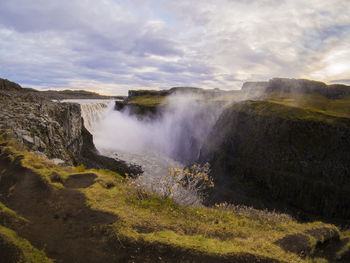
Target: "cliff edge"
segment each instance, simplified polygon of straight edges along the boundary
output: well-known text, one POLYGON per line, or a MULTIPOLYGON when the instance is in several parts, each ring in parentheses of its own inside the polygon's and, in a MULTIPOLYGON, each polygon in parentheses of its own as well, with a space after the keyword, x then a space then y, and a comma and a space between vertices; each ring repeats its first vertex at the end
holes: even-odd
POLYGON ((44 155, 58 163, 64 163, 68 165, 84 165, 89 168, 104 168, 113 170, 123 174, 137 174, 141 173, 140 168, 126 164, 125 162, 112 159, 98 154, 98 152, 93 143, 92 136, 85 128, 81 114, 80 105, 75 103, 58 103, 48 100, 41 92, 30 89, 25 89, 17 84, 0 78, 0 100, 2 107, 0 115, 0 128, 6 132, 8 136, 18 139, 32 151, 44 155))

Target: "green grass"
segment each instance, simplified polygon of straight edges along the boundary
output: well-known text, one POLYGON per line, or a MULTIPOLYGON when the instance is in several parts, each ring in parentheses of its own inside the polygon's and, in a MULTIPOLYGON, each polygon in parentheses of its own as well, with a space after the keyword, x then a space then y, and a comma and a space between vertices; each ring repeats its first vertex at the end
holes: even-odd
POLYGON ((329 114, 329 112, 317 110, 317 109, 310 107, 291 106, 292 103, 288 103, 276 102, 272 100, 261 100, 257 101, 245 101, 235 104, 231 106, 234 110, 251 114, 266 116, 271 117, 276 117, 288 120, 305 120, 329 123, 327 124, 338 126, 343 126, 347 124, 343 122, 346 116, 337 116, 334 114, 329 114))
POLYGON ((5 206, 4 204, 0 202, 0 222, 1 224, 2 220, 7 221, 20 221, 23 223, 28 222, 28 220, 23 217, 19 215, 14 211, 5 206))
POLYGON ((297 107, 302 109, 320 113, 336 117, 343 117, 350 118, 350 96, 346 96, 339 99, 328 99, 322 95, 316 94, 305 94, 283 93, 272 93, 265 99, 275 103, 282 104, 288 106, 297 107))
MULTIPOLYGON (((35 248, 26 240, 20 237, 13 231, 0 225, 0 242, 4 250, 10 251, 11 257, 14 263, 20 262, 27 263, 53 263, 52 259, 47 258, 44 252, 39 250, 35 248)), ((6 251, 2 251, 3 253, 6 251)))
MULTIPOLYGON (((88 197, 88 203, 92 208, 115 214, 120 218, 111 228, 115 235, 122 240, 133 240, 137 242, 147 242, 153 244, 163 243, 172 246, 199 251, 203 253, 219 255, 223 256, 233 254, 248 253, 263 257, 271 257, 289 262, 303 262, 301 258, 292 253, 286 252, 278 246, 273 244, 277 240, 289 234, 303 233, 310 237, 310 246, 315 245, 318 240, 304 232, 316 228, 327 227, 337 229, 333 226, 319 222, 300 224, 293 220, 285 221, 283 214, 280 221, 278 218, 264 218, 244 213, 237 213, 227 210, 199 207, 185 207, 178 205, 170 199, 163 199, 156 195, 145 192, 141 199, 136 190, 120 182, 114 187, 106 191, 102 184, 95 184, 81 191, 88 197)), ((105 175, 99 175, 100 180, 105 180, 105 175)))
POLYGON ((141 95, 143 96, 138 96, 132 97, 129 101, 128 99, 128 103, 132 104, 136 104, 142 106, 151 107, 162 106, 166 105, 167 101, 167 99, 165 96, 157 95, 141 95))

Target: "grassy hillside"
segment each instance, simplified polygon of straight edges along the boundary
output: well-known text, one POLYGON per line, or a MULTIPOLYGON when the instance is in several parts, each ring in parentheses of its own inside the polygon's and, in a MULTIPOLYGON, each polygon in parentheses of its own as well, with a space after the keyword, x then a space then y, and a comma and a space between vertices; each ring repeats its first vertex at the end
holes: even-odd
POLYGON ((322 95, 314 94, 307 94, 285 93, 272 93, 267 96, 266 100, 284 105, 296 107, 332 116, 339 117, 343 117, 350 118, 350 96, 346 96, 336 99, 328 99, 322 95))
POLYGON ((162 106, 166 105, 167 101, 167 100, 166 96, 156 94, 154 95, 146 95, 131 97, 128 101, 128 103, 132 104, 136 104, 141 106, 150 107, 162 106))
MULTIPOLYGON (((1 220, 0 236, 14 244, 25 255, 30 247, 29 243, 18 237, 13 231, 24 237, 30 242, 36 244, 38 249, 46 252, 47 256, 60 262, 69 262, 70 257, 77 262, 100 262, 105 258, 113 259, 117 262, 202 262, 210 262, 329 262, 318 258, 319 248, 324 244, 335 242, 340 238, 343 242, 340 248, 334 249, 325 256, 335 258, 347 253, 346 237, 335 226, 319 222, 300 224, 287 215, 245 208, 236 208, 232 210, 224 203, 213 208, 197 207, 186 207, 178 205, 171 199, 166 199, 130 185, 130 179, 125 179, 115 173, 105 170, 87 170, 83 167, 60 167, 43 158, 26 151, 22 146, 8 140, 3 136, 1 140, 1 172, 0 186, 2 206, 1 211, 20 220, 28 220, 27 224, 19 224, 12 220, 1 220)), ((40 258, 34 262, 51 262, 41 252, 33 248, 31 255, 40 258)))
MULTIPOLYGON (((303 105, 296 105, 297 102, 292 101, 288 99, 284 100, 286 101, 272 99, 270 100, 245 101, 231 105, 231 109, 249 114, 258 115, 277 118, 281 118, 287 120, 295 120, 293 121, 304 120, 322 122, 333 125, 338 125, 340 126, 346 124, 349 120, 346 110, 333 110, 326 108, 330 104, 311 105, 313 104, 306 103, 303 105), (325 110, 321 110, 322 107, 325 110), (323 105, 327 105, 323 107, 323 105)), ((338 105, 335 102, 334 105, 338 105)))

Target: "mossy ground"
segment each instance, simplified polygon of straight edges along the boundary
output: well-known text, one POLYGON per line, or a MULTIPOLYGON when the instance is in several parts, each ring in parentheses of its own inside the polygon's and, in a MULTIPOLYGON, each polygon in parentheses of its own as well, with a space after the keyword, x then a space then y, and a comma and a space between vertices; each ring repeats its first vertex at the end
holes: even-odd
POLYGON ((350 97, 346 97, 336 100, 328 99, 320 95, 314 94, 295 94, 284 93, 276 95, 272 94, 261 100, 250 100, 232 104, 232 107, 239 111, 246 112, 252 114, 267 116, 291 120, 306 120, 310 121, 323 122, 331 125, 340 126, 348 125, 348 121, 350 117, 350 97))
POLYGON ((329 99, 321 95, 317 94, 309 94, 287 93, 270 93, 266 98, 266 100, 284 105, 296 107, 328 115, 329 116, 350 118, 350 96, 344 96, 340 98, 336 99, 329 99))
POLYGON ((54 263, 51 259, 47 258, 44 252, 35 248, 26 240, 20 237, 12 230, 8 228, 4 227, 0 225, 0 256, 1 262, 6 263, 15 263, 19 262, 28 263, 54 263))
MULTIPOLYGON (((113 172, 106 170, 88 170, 83 167, 60 167, 45 159, 24 150, 15 143, 7 142, 6 146, 2 146, 2 153, 7 152, 14 162, 20 156, 22 166, 40 175, 41 180, 58 192, 65 188, 65 181, 73 174, 93 173, 97 176, 93 184, 87 187, 73 190, 84 194, 86 204, 93 210, 115 215, 114 223, 103 226, 106 237, 119 243, 121 248, 134 243, 136 247, 143 243, 153 247, 166 246, 181 251, 187 251, 216 258, 234 258, 238 255, 246 255, 253 256, 258 259, 273 259, 279 262, 328 262, 309 258, 305 254, 311 257, 316 248, 316 244, 322 242, 324 236, 311 235, 312 231, 326 228, 336 233, 340 232, 335 226, 319 222, 300 224, 288 216, 276 214, 272 216, 262 214, 258 215, 247 212, 236 212, 220 208, 186 207, 178 205, 171 199, 165 199, 157 195, 130 186, 128 180, 113 172), (277 241, 292 235, 302 235, 307 237, 307 247, 310 251, 304 251, 302 255, 288 251, 288 249, 280 247, 277 241)), ((12 231, 1 228, 7 237, 14 237, 12 231)), ((35 250, 29 250, 36 257, 43 254, 35 250)), ((3 211, 11 212, 2 206, 3 211)), ((348 245, 344 245, 345 252, 348 245)), ((27 249, 23 248, 24 254, 27 249)))
POLYGON ((167 100, 166 96, 159 95, 155 94, 156 95, 146 95, 131 97, 128 101, 128 103, 132 104, 136 104, 141 106, 150 107, 162 106, 166 105, 167 101, 167 100))
MULTIPOLYGON (((161 243, 186 249, 198 250, 202 253, 224 256, 232 254, 248 253, 261 257, 271 257, 278 260, 289 262, 302 262, 301 258, 294 254, 285 251, 273 243, 287 235, 302 233, 311 229, 324 227, 323 223, 319 222, 304 224, 299 224, 292 220, 287 220, 282 214, 280 218, 264 218, 252 216, 248 214, 238 214, 231 211, 209 208, 182 207, 176 204, 170 199, 164 200, 157 196, 145 193, 141 199, 134 190, 118 184, 107 192, 103 186, 96 184, 83 191, 88 198, 88 202, 93 208, 116 214, 121 219, 110 227, 120 239, 132 239, 139 242, 161 243)), ((317 240, 310 235, 310 246, 317 244, 317 240)))

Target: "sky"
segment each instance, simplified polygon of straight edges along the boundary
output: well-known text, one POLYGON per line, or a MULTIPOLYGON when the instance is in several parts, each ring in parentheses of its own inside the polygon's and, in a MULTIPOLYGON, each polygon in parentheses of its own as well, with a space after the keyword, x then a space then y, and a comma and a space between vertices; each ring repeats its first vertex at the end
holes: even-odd
POLYGON ((201 0, 59 0, 0 0, 0 77, 17 82, 23 86, 41 89, 83 89, 96 91, 102 94, 125 95, 129 89, 162 89, 178 86, 186 86, 206 88, 239 89, 245 81, 256 81, 267 80, 274 77, 307 78, 332 83, 350 83, 350 0, 201 0))

